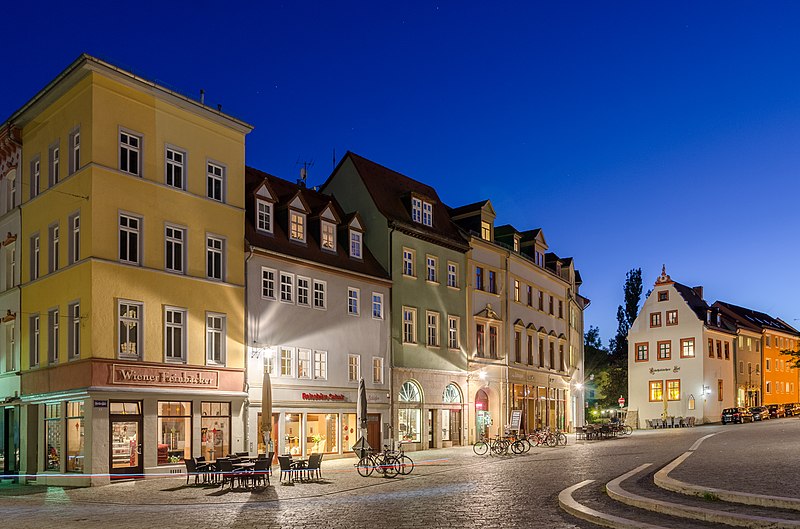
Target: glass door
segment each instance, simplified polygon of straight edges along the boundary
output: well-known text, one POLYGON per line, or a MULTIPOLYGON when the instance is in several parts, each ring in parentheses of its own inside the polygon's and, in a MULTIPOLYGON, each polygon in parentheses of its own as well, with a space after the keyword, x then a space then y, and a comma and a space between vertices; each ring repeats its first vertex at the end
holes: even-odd
POLYGON ((109 466, 111 474, 130 477, 143 477, 143 461, 142 420, 140 403, 123 403, 111 402, 110 407, 110 462, 109 466))

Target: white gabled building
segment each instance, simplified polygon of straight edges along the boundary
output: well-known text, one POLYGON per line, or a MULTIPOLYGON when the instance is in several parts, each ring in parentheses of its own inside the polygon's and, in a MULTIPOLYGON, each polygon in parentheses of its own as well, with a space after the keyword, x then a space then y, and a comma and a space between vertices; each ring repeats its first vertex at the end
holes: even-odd
POLYGON ((712 307, 704 300, 702 287, 689 287, 673 281, 662 267, 662 272, 628 333, 628 359, 629 411, 638 410, 639 427, 645 428, 650 420, 665 416, 680 417, 695 417, 696 424, 720 421, 722 409, 735 405, 736 386, 734 376, 734 342, 736 338, 736 326, 716 308, 712 307))

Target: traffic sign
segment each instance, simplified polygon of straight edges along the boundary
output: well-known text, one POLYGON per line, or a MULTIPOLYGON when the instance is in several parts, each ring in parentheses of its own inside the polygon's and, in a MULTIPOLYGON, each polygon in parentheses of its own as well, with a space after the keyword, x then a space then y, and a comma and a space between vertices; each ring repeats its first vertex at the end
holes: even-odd
POLYGON ((624 407, 625 402, 625 398, 621 396, 620 397, 618 400, 619 405, 620 407, 624 407))

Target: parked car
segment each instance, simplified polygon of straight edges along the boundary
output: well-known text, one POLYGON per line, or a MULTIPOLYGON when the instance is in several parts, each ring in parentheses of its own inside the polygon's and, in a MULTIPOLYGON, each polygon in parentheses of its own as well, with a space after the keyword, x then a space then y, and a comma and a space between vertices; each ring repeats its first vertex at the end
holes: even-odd
POLYGON ((753 420, 755 421, 770 420, 770 415, 769 411, 766 407, 762 406, 757 406, 749 408, 752 414, 753 420))
POLYGON ((789 417, 800 414, 800 409, 796 403, 788 403, 784 405, 785 417, 789 417))
POLYGON ((770 418, 781 418, 786 416, 785 406, 782 404, 772 404, 767 406, 770 416, 770 418))
POLYGON ((721 416, 722 424, 752 422, 753 420, 753 416, 749 409, 744 407, 738 407, 734 408, 730 408, 724 409, 721 416))

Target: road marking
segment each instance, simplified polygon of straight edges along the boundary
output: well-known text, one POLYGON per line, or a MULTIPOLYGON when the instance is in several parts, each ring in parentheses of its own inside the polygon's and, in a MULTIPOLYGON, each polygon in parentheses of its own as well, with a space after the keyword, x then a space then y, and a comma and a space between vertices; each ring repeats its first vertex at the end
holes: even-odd
POLYGON ((711 437, 715 435, 720 432, 716 432, 704 436, 698 439, 689 449, 690 452, 696 451, 702 443, 702 442, 711 437))

